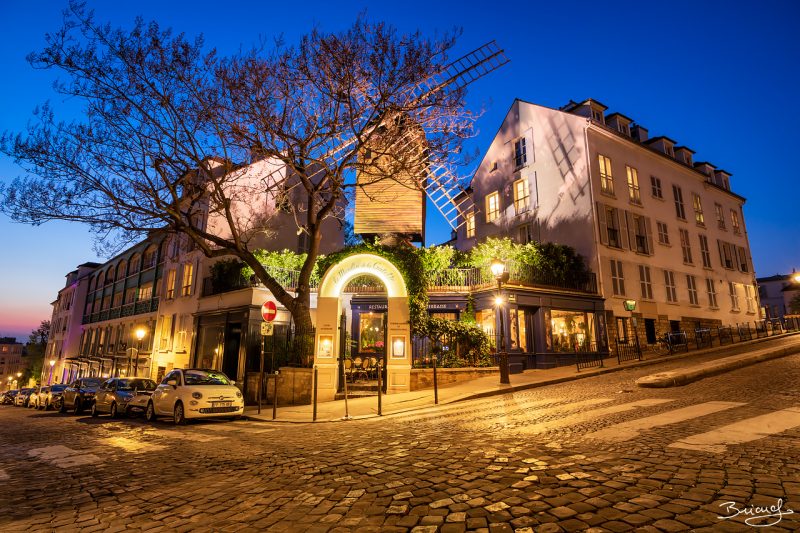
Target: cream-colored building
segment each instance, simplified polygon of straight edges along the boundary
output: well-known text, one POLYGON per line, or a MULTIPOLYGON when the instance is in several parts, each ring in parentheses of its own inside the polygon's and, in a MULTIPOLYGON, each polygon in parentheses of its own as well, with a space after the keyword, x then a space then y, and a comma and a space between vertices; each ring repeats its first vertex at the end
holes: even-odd
POLYGON ((637 316, 640 338, 649 342, 668 330, 692 330, 699 326, 752 322, 759 318, 758 296, 742 207, 745 199, 731 190, 731 174, 711 164, 694 160, 694 151, 665 136, 649 138, 647 130, 622 114, 606 112, 608 108, 593 99, 556 109, 515 100, 475 174, 470 187, 471 207, 464 212, 465 222, 457 232, 456 247, 466 249, 489 236, 509 236, 520 242, 539 241, 571 245, 586 258, 590 269, 597 274, 600 293, 605 299, 605 324, 597 324, 601 331, 607 329, 609 339, 625 339, 630 333, 630 317, 637 316), (634 315, 623 307, 626 299, 637 301, 634 315))

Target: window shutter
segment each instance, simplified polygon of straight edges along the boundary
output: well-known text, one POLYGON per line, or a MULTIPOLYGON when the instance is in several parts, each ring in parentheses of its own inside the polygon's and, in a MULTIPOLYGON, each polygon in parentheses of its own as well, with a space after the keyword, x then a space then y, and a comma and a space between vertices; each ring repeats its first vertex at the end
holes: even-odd
POLYGON ((647 245, 648 249, 647 252, 650 256, 654 254, 654 242, 653 237, 652 226, 650 217, 644 217, 645 222, 645 226, 647 245))
POLYGON ((725 260, 724 256, 723 243, 718 238, 717 243, 718 241, 718 247, 720 258, 720 263, 723 268, 725 267, 725 260))
POLYGON ((620 229, 621 243, 621 247, 624 249, 630 249, 630 244, 628 230, 627 215, 628 215, 627 211, 623 210, 615 209, 615 213, 619 220, 620 224, 617 225, 620 229), (619 215, 621 210, 622 216, 620 217, 619 215))
POLYGON ((602 244, 607 245, 609 244, 607 227, 606 210, 605 205, 600 202, 596 202, 596 208, 598 215, 598 219, 600 240, 602 244))

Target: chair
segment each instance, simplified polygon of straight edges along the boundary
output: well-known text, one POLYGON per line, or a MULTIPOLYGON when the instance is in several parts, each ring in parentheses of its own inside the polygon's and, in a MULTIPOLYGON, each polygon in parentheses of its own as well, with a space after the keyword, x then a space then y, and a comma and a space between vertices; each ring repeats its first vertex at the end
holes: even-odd
POLYGON ((367 360, 362 358, 358 356, 353 359, 353 368, 352 370, 354 377, 353 381, 357 380, 359 376, 363 375, 365 380, 368 379, 368 376, 363 363, 367 360))
POLYGON ((368 371, 371 376, 375 379, 377 379, 377 375, 378 365, 377 367, 378 359, 375 357, 370 357, 369 360, 369 366, 368 371))

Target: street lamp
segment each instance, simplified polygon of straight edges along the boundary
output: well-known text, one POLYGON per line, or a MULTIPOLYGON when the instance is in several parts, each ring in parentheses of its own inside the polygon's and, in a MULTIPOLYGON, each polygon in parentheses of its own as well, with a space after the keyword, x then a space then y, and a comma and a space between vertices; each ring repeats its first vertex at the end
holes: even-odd
POLYGON ((16 382, 17 384, 16 388, 20 388, 20 381, 22 374, 22 372, 17 372, 16 374, 17 378, 16 382))
POLYGON ((142 341, 147 331, 144 327, 140 327, 135 330, 135 335, 138 341, 137 353, 134 368, 134 376, 138 376, 138 362, 141 350, 142 341))
POLYGON ((53 369, 56 363, 57 362, 53 359, 52 358, 49 362, 50 368, 50 374, 48 382, 48 386, 52 384, 52 381, 53 369))
POLYGON ((500 384, 510 384, 508 362, 508 355, 505 348, 504 325, 504 319, 502 310, 502 306, 504 302, 502 292, 502 284, 508 281, 509 275, 505 263, 501 260, 496 258, 491 261, 490 269, 497 282, 497 294, 495 298, 495 303, 499 320, 498 362, 500 373, 500 384))
POLYGON ((796 273, 793 273, 792 278, 793 281, 800 284, 800 272, 796 273))

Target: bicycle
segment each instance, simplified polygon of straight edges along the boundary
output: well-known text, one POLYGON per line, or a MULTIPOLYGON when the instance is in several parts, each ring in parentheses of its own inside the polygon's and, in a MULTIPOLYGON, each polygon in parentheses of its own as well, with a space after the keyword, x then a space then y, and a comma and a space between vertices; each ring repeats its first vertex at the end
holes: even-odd
POLYGON ((657 355, 667 355, 671 354, 673 349, 669 333, 666 333, 661 336, 657 338, 656 342, 652 348, 653 352, 657 355))

